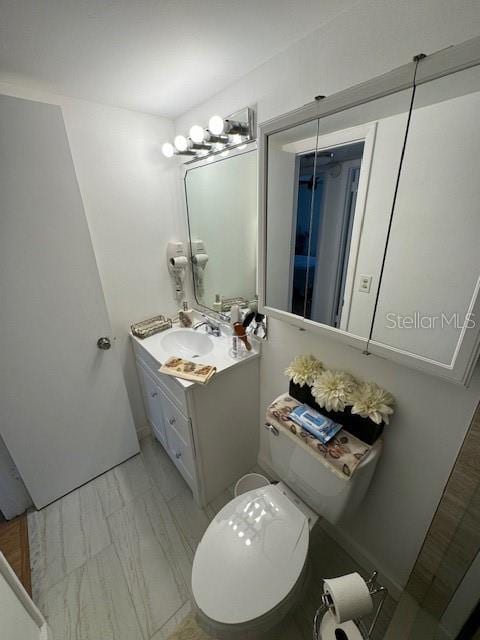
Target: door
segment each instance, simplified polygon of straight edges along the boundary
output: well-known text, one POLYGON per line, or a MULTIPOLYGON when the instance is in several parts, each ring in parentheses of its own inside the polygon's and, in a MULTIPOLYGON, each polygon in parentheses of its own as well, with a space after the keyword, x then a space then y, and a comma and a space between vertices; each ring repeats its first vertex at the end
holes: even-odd
POLYGON ((46 622, 2 554, 0 552, 0 614, 2 638, 10 640, 48 640, 49 636, 46 622))
POLYGON ((138 452, 139 448, 125 386, 113 338, 110 349, 98 349, 97 339, 111 334, 104 298, 60 107, 0 95, 0 432, 36 507, 41 508, 138 452))

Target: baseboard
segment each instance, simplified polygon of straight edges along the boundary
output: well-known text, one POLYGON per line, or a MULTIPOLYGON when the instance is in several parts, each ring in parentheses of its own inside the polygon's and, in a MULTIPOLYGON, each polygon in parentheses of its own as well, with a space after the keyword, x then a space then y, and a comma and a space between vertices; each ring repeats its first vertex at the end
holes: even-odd
POLYGON ((148 423, 143 426, 136 429, 139 440, 141 440, 151 435, 152 431, 150 426, 148 423))
POLYGON ((319 525, 329 536, 336 540, 347 553, 363 568, 368 572, 378 571, 378 582, 387 588, 391 597, 395 600, 399 601, 404 589, 397 581, 387 574, 373 557, 360 545, 350 536, 339 528, 331 524, 324 519, 321 519, 319 525))
MULTIPOLYGON (((322 518, 321 518, 318 525, 332 538, 339 543, 342 548, 367 572, 378 571, 378 582, 387 588, 391 597, 395 600, 399 600, 402 594, 404 588, 395 580, 385 572, 382 569, 369 553, 364 550, 359 544, 343 531, 322 518)), ((263 457, 259 453, 258 460, 258 464, 271 479, 280 480, 278 476, 263 457)))

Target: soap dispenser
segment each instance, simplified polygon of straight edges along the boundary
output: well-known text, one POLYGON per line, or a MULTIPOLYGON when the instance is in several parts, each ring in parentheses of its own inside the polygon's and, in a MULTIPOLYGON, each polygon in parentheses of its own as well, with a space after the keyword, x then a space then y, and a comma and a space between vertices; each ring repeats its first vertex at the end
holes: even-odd
POLYGON ((193 310, 188 307, 188 302, 184 299, 182 309, 178 312, 179 320, 179 324, 183 327, 187 328, 192 327, 193 323, 193 310))

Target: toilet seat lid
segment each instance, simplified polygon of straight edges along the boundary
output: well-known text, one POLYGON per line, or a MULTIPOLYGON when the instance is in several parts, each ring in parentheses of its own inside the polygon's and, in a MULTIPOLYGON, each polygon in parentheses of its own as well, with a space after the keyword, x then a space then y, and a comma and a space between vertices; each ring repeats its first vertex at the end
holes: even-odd
POLYGON ((301 511, 272 484, 240 495, 225 505, 208 527, 196 551, 192 571, 192 591, 198 607, 211 619, 226 624, 239 624, 258 618, 276 607, 291 592, 302 572, 308 552, 309 529, 307 519, 301 511))

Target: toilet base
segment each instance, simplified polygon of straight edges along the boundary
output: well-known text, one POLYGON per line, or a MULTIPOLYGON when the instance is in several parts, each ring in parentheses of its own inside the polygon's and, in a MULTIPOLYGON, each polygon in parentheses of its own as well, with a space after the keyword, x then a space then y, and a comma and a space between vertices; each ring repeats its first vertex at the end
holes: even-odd
POLYGON ((301 599, 310 576, 310 565, 308 557, 297 583, 287 597, 273 609, 266 614, 247 623, 237 624, 226 624, 213 620, 207 616, 195 605, 195 613, 198 624, 208 635, 218 640, 275 640, 279 637, 278 630, 284 619, 301 599))

